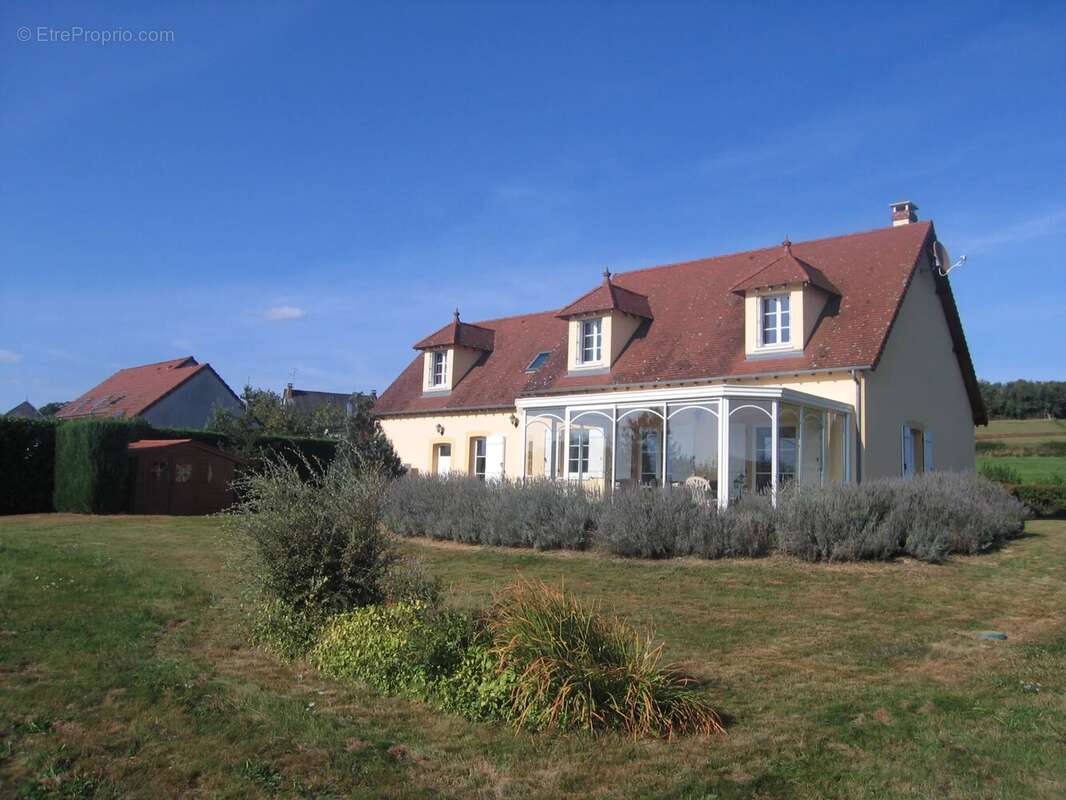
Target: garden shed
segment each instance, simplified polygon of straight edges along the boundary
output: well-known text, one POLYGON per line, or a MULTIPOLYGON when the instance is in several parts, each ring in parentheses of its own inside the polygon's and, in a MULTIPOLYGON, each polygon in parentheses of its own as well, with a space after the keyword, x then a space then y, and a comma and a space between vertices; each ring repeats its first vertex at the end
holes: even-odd
POLYGON ((200 515, 217 512, 231 505, 235 498, 231 486, 235 469, 240 460, 215 447, 190 439, 143 439, 129 444, 128 449, 133 462, 132 496, 130 506, 133 513, 144 514, 200 515))

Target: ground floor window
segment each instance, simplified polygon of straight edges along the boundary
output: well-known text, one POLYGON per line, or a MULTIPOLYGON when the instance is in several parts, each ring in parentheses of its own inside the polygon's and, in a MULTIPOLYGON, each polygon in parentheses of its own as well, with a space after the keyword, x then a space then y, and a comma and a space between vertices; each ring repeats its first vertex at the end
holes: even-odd
POLYGON ((485 480, 486 474, 486 454, 487 450, 485 437, 472 437, 470 440, 470 460, 469 471, 471 475, 481 480, 485 480))

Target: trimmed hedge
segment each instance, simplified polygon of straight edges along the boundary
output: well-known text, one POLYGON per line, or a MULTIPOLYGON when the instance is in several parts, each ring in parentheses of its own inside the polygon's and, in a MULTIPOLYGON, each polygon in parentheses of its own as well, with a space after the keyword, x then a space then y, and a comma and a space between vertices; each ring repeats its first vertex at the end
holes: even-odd
POLYGON ((113 514, 129 509, 131 462, 127 447, 130 442, 154 435, 151 426, 140 420, 96 419, 82 419, 61 423, 57 429, 55 443, 55 475, 54 506, 57 511, 80 513, 113 514))
POLYGON ((618 556, 660 558, 692 555, 704 558, 757 557, 780 551, 811 561, 883 560, 905 555, 936 563, 953 553, 972 554, 995 548, 1021 534, 1028 510, 1001 485, 971 473, 935 472, 906 479, 877 480, 854 484, 782 488, 776 509, 765 497, 751 497, 722 511, 681 487, 662 490, 623 488, 603 497, 567 483, 546 481, 489 483, 466 477, 407 476, 391 483, 383 523, 400 536, 422 536, 479 544, 542 548, 599 549, 618 556), (547 521, 531 512, 531 505, 552 510, 547 521))
POLYGON ((1066 516, 1066 485, 1023 485, 1010 486, 1011 493, 1033 511, 1034 515, 1041 517, 1059 517, 1066 516))
POLYGON ((0 511, 0 515, 49 512, 53 510, 53 495, 56 424, 51 420, 35 420, 7 417, 0 417, 0 511))

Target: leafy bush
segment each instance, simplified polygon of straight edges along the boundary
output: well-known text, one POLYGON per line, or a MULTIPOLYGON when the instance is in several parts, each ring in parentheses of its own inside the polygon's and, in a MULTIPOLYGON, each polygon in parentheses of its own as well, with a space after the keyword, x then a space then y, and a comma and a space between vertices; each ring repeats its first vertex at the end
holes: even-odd
POLYGON ((57 511, 102 514, 117 513, 128 510, 132 476, 131 461, 127 448, 129 443, 138 439, 151 437, 152 428, 142 420, 88 418, 62 422, 56 429, 54 506, 57 511))
POLYGON ((422 697, 431 697, 439 680, 456 672, 462 662, 473 631, 470 618, 460 612, 434 609, 420 602, 403 602, 395 604, 369 606, 336 616, 328 623, 310 654, 310 662, 323 672, 334 677, 359 679, 382 691, 422 697))
POLYGON ((1066 486, 1060 485, 1019 485, 1011 487, 1010 491, 1018 500, 1026 505, 1036 516, 1045 517, 1057 517, 1066 516, 1066 486))
POLYGON ((0 515, 49 512, 53 510, 53 495, 55 468, 55 445, 56 425, 53 420, 35 420, 0 416, 0 486, 4 487, 0 494, 0 515))
POLYGON ((990 480, 1008 484, 1018 484, 1022 482, 1021 474, 1017 469, 1006 464, 992 463, 985 463, 980 466, 979 471, 982 476, 990 480))
POLYGON ((460 714, 473 720, 506 720, 512 717, 512 697, 515 687, 517 676, 512 669, 502 667, 488 640, 486 633, 479 628, 464 651, 454 671, 439 680, 434 690, 434 703, 443 710, 460 714))
POLYGON ((286 661, 294 661, 303 658, 316 642, 319 632, 325 623, 325 617, 311 610, 297 611, 278 599, 260 595, 254 598, 250 623, 250 635, 254 643, 265 647, 286 661))
POLYGON ((619 729, 635 736, 671 736, 687 733, 713 733, 723 731, 720 719, 686 677, 673 667, 661 664, 663 648, 616 619, 601 615, 596 609, 582 605, 570 595, 539 582, 518 581, 497 596, 487 619, 500 669, 514 673, 510 710, 517 725, 535 728, 619 729))
POLYGON ((227 515, 227 528, 236 535, 246 576, 260 595, 279 601, 301 616, 333 615, 384 600, 387 577, 398 556, 380 524, 386 480, 375 473, 359 473, 347 460, 338 459, 323 473, 306 464, 302 470, 282 459, 271 459, 259 473, 247 474, 236 481, 241 500, 227 515), (306 481, 300 473, 311 473, 306 481))

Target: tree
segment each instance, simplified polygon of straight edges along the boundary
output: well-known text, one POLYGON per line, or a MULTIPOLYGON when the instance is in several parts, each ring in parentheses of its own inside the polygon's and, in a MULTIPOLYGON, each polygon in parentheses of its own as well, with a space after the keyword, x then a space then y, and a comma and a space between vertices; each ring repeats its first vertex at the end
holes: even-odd
POLYGON ((39 408, 38 410, 41 415, 45 417, 53 417, 61 409, 66 405, 68 401, 57 401, 47 403, 39 408))
POLYGON ((255 440, 262 435, 339 438, 344 444, 340 452, 356 466, 374 468, 386 475, 400 475, 403 471, 402 464, 372 412, 376 397, 374 393, 352 393, 349 404, 351 412, 337 405, 323 405, 309 413, 302 412, 292 405, 286 405, 279 393, 246 385, 241 395, 246 410, 241 415, 216 406, 205 428, 226 434, 241 452, 252 453, 255 449, 255 440))
POLYGON ((1056 381, 1041 382, 1022 380, 1003 383, 980 382, 981 394, 990 418, 999 419, 1056 418, 1066 418, 1066 382, 1056 381))

